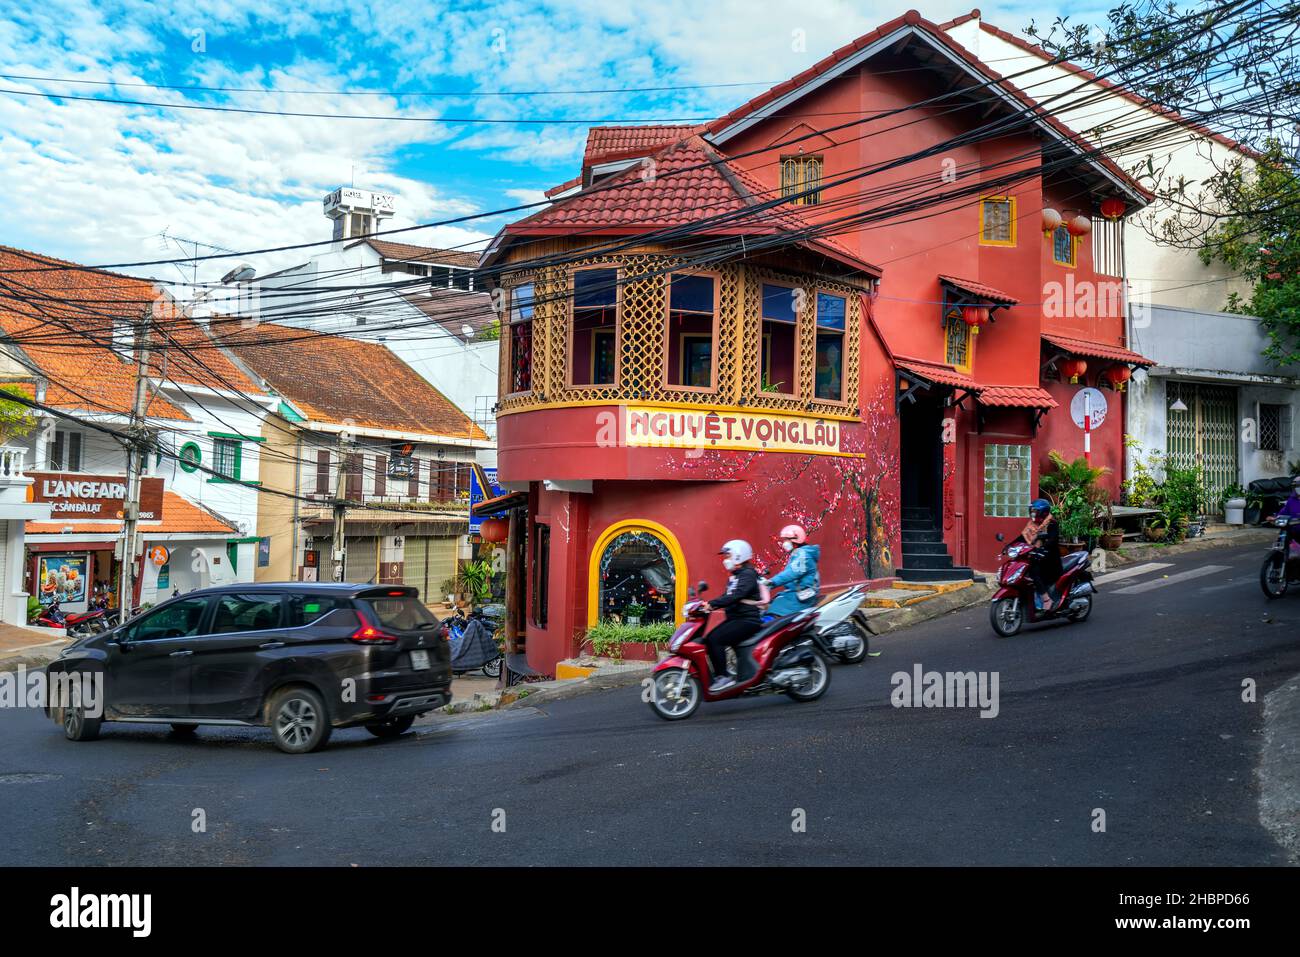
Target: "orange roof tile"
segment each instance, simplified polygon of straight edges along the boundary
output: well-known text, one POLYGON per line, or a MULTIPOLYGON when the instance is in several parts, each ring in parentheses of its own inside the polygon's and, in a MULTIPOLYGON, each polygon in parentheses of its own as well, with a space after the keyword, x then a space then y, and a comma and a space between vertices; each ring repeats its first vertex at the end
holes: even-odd
POLYGON ((1076 355, 1113 360, 1119 362, 1145 367, 1155 366, 1155 361, 1121 346, 1099 343, 1089 340, 1044 333, 1041 339, 1065 351, 1076 355))
MULTIPOLYGON (((200 326, 180 312, 152 281, 88 268, 58 259, 0 245, 0 331, 16 344, 49 382, 46 403, 61 408, 129 413, 134 403, 136 380, 134 364, 109 349, 115 320, 140 321, 149 307, 154 308, 150 376, 179 383, 252 393, 260 390, 208 340, 200 326)), ((179 407, 156 395, 149 400, 148 415, 165 419, 188 419, 179 407)))
POLYGON ((326 423, 468 439, 487 440, 488 436, 459 408, 384 345, 267 322, 245 330, 237 319, 214 320, 210 327, 212 337, 313 420, 326 423))
POLYGON ((945 275, 939 275, 938 278, 961 291, 981 299, 1002 304, 1011 305, 1019 303, 1017 298, 988 285, 975 280, 962 279, 945 275))
POLYGON ((704 126, 692 124, 658 124, 652 125, 617 126, 597 126, 589 129, 583 160, 584 167, 602 163, 645 156, 690 134, 701 132, 704 126))
POLYGON ((947 365, 903 356, 895 356, 894 361, 896 368, 911 373, 924 380, 942 385, 947 385, 976 392, 981 386, 968 374, 962 373, 947 365))
MULTIPOLYGON (((165 490, 161 521, 141 521, 139 527, 143 535, 155 534, 192 533, 225 536, 235 534, 237 530, 208 511, 175 492, 165 490)), ((118 521, 88 522, 58 522, 26 521, 26 534, 59 534, 70 528, 70 534, 115 534, 121 531, 122 523, 118 521)))
POLYGON ((992 407, 1054 408, 1059 405, 1046 389, 1035 386, 991 385, 980 387, 977 397, 980 404, 992 407))

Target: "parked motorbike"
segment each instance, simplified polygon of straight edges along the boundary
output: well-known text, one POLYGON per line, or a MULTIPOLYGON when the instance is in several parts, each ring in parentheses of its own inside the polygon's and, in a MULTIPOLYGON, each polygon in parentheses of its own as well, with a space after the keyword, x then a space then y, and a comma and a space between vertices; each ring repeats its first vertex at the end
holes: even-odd
POLYGON ((1283 515, 1274 517, 1272 524, 1278 528, 1278 535, 1261 569, 1260 583, 1265 596, 1270 599, 1281 598, 1286 594, 1291 583, 1300 583, 1300 542, 1293 541, 1294 530, 1300 525, 1300 518, 1283 515))
POLYGON ((83 637, 93 634, 98 634, 109 629, 103 609, 93 607, 85 613, 66 613, 62 611, 60 600, 56 597, 49 605, 43 607, 34 624, 44 627, 64 629, 69 637, 83 637))
POLYGON ((503 663, 503 656, 494 636, 501 623, 476 609, 466 614, 461 608, 455 608, 452 616, 443 621, 444 636, 451 644, 451 665, 454 676, 480 670, 485 676, 496 678, 500 676, 503 663))
POLYGON ((42 627, 62 629, 66 627, 67 615, 61 611, 61 601, 56 597, 47 605, 43 605, 32 624, 42 627))
POLYGON ((702 595, 709 587, 703 582, 688 592, 692 598, 683 608, 683 621, 668 644, 669 654, 655 667, 648 702, 655 713, 666 720, 680 720, 692 716, 702 701, 716 701, 763 693, 783 693, 797 701, 810 701, 820 697, 829 685, 831 672, 826 657, 820 652, 808 631, 816 624, 818 609, 810 609, 777 619, 763 626, 755 635, 736 646, 736 683, 716 693, 710 691, 711 673, 705 637, 708 615, 702 595))
MULTIPOLYGON (((999 587, 991 598, 990 621, 995 633, 1004 638, 1015 636, 1026 622, 1035 623, 1061 618, 1075 623, 1085 621, 1090 614, 1096 589, 1092 579, 1090 554, 1085 551, 1071 553, 1062 559, 1063 572, 1055 586, 1056 594, 1067 596, 1050 611, 1036 608, 1034 583, 1030 570, 1031 562, 1041 560, 1046 554, 1044 549, 1020 541, 1007 546, 1001 552, 1004 561, 999 571, 998 581, 999 587)), ((1005 538, 1000 532, 996 538, 1002 542, 1005 538)))

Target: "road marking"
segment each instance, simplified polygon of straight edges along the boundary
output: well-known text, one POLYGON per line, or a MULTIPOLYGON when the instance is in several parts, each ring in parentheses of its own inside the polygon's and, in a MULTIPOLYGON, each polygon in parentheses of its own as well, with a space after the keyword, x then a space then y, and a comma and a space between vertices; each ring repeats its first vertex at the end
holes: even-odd
POLYGON ((1153 562, 1139 565, 1096 576, 1095 581, 1099 583, 1107 583, 1121 580, 1166 568, 1171 567, 1173 563, 1153 562))
POLYGON ((1223 565, 1206 565, 1173 575, 1132 585, 1113 591, 1112 594, 1137 594, 1185 581, 1229 570, 1229 566, 1223 565))

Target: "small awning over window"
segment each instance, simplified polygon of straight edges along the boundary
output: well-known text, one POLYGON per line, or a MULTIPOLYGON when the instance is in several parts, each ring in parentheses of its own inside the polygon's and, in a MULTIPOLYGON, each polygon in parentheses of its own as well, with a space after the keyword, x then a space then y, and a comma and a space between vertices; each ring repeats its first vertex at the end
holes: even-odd
POLYGON ((481 501, 473 506, 471 511, 475 517, 489 517, 501 512, 513 509, 526 507, 528 503, 528 492, 524 491, 508 492, 508 493, 481 501))
POLYGON ((1016 297, 980 282, 944 275, 938 275, 940 281, 975 299, 1005 305, 1015 305, 1019 301, 1016 297))
POLYGON ((1145 368, 1155 365, 1155 361, 1120 346, 1103 344, 1081 339, 1053 334, 1043 334, 1042 340, 1063 351, 1074 355, 1093 358, 1105 359, 1145 368))
POLYGON ((895 356, 895 366, 904 377, 909 374, 931 384, 944 385, 976 392, 980 385, 969 375, 958 371, 947 365, 907 357, 895 356))
POLYGON ((1030 386, 1008 386, 991 385, 979 387, 977 398, 979 404, 990 407, 1049 409, 1057 407, 1058 404, 1044 388, 1030 386))

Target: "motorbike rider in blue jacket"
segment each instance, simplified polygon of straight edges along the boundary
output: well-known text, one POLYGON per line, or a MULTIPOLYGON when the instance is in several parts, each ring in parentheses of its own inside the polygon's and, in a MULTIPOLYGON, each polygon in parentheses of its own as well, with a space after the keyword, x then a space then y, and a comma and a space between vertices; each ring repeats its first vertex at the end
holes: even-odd
POLYGON ((820 593, 820 581, 818 567, 820 552, 819 546, 808 543, 805 529, 798 525, 791 524, 781 529, 778 538, 783 549, 789 553, 790 557, 784 569, 769 580, 772 586, 782 586, 784 590, 772 600, 767 613, 776 617, 788 615, 817 605, 820 593))

